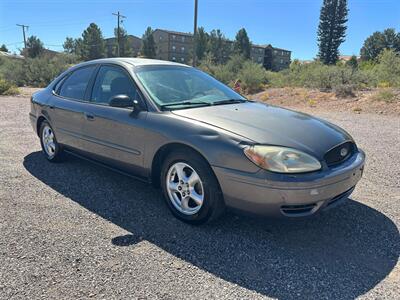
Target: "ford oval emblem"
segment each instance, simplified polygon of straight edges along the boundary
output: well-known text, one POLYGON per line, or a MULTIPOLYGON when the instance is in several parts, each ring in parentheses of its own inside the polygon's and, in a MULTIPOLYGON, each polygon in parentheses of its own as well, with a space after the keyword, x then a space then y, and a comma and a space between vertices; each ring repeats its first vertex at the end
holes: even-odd
POLYGON ((348 154, 348 150, 346 148, 342 148, 340 151, 340 155, 343 157, 344 157, 348 154))

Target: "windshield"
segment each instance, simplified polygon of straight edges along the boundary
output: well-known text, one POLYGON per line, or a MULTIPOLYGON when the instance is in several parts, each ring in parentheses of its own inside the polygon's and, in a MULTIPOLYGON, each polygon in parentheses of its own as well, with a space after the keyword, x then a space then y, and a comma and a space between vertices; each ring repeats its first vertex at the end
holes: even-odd
POLYGON ((213 105, 219 102, 225 104, 241 101, 246 101, 245 98, 228 87, 205 73, 194 68, 175 66, 146 66, 138 68, 135 72, 138 78, 151 97, 160 107, 164 108, 173 109, 186 108, 190 106, 213 105))

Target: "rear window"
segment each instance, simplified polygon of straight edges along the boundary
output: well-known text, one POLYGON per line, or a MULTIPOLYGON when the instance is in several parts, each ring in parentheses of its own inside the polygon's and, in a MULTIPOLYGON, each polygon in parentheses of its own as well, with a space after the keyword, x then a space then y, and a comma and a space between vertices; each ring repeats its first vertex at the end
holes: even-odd
POLYGON ((87 86, 90 79, 96 66, 89 66, 87 67, 81 68, 72 72, 72 74, 68 76, 65 80, 63 79, 62 85, 59 91, 59 95, 68 98, 80 100, 84 100, 84 98, 87 86))

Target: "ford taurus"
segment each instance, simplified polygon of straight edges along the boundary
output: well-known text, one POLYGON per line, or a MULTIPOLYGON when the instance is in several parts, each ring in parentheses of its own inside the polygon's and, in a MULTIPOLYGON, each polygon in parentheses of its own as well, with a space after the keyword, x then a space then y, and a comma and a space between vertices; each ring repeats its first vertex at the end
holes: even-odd
POLYGON ((200 70, 179 63, 137 58, 114 58, 90 61, 76 65, 58 76, 48 87, 32 95, 30 118, 33 128, 37 132, 46 159, 51 162, 61 161, 67 152, 108 166, 159 186, 171 211, 178 218, 191 224, 200 224, 218 218, 226 207, 267 216, 301 217, 313 215, 345 201, 362 176, 365 156, 348 133, 329 122, 301 113, 249 100, 200 70))

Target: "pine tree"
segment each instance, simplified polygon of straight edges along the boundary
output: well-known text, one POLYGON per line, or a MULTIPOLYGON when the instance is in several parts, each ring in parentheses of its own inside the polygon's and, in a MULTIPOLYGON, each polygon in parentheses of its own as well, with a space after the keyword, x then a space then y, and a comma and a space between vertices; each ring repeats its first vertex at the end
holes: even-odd
POLYGON ((250 57, 251 46, 249 38, 245 29, 243 28, 242 28, 237 32, 234 44, 234 51, 238 54, 242 55, 247 59, 251 58, 250 57))
POLYGON ((324 64, 335 64, 339 56, 339 47, 345 40, 347 26, 346 26, 348 11, 347 4, 347 0, 324 0, 320 15, 320 22, 318 30, 319 57, 324 64))
POLYGON ((2 44, 0 48, 0 51, 7 52, 8 52, 8 49, 5 44, 2 44))
POLYGON ((80 55, 83 60, 89 60, 96 59, 104 57, 105 53, 105 43, 103 39, 102 33, 99 27, 95 23, 91 23, 87 29, 83 32, 82 37, 81 51, 80 55))
POLYGON ((227 42, 227 40, 224 35, 219 28, 216 30, 212 30, 209 35, 207 50, 209 51, 214 59, 215 64, 216 63, 221 64, 225 63, 228 59, 231 51, 229 48, 230 46, 227 42))
POLYGON ((198 60, 202 60, 205 56, 207 48, 208 36, 207 32, 205 31, 203 27, 199 27, 196 36, 196 56, 198 60))
POLYGON ((357 69, 358 67, 358 61, 356 56, 354 55, 346 62, 346 66, 348 66, 352 68, 353 69, 357 69))
POLYGON ((68 53, 70 54, 75 53, 76 48, 75 50, 76 44, 75 46, 75 41, 74 39, 70 37, 66 37, 66 39, 64 43, 63 44, 64 52, 68 53))
POLYGON ((156 48, 154 39, 153 35, 153 31, 151 27, 147 27, 146 31, 145 32, 142 37, 142 49, 141 51, 143 56, 149 58, 154 58, 156 55, 156 48))
MULTIPOLYGON (((126 30, 125 29, 120 27, 119 40, 120 38, 120 57, 129 57, 133 55, 132 47, 129 41, 129 37, 126 30)), ((115 41, 115 45, 113 51, 113 56, 118 56, 117 45, 118 41, 118 28, 114 28, 115 41)))
POLYGON ((30 36, 27 40, 27 46, 24 50, 23 52, 27 54, 28 57, 33 58, 40 56, 43 53, 44 49, 43 44, 40 39, 35 36, 30 36))

